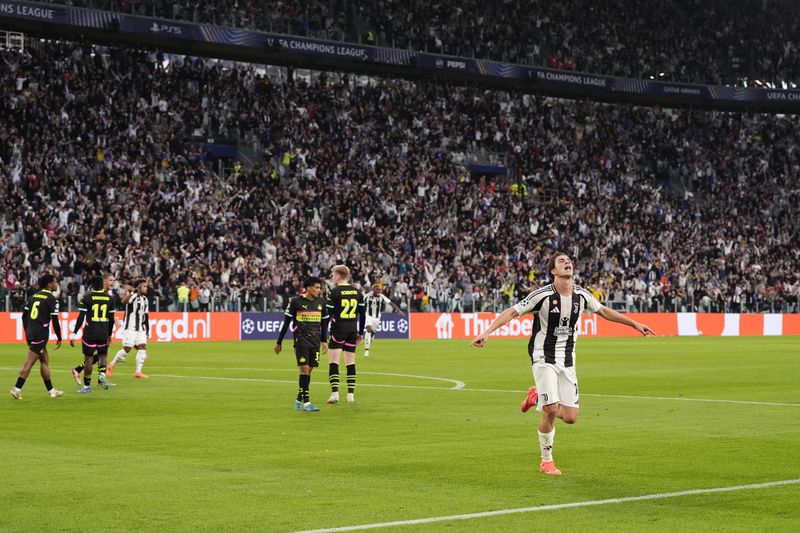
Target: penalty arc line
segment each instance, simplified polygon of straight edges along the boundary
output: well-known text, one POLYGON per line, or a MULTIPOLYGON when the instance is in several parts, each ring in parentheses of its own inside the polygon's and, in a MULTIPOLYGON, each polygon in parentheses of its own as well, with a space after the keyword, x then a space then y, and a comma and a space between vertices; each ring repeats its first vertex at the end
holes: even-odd
MULTIPOLYGON (((261 378, 245 378, 233 377, 211 376, 198 376, 186 375, 164 374, 151 374, 151 377, 159 377, 181 379, 196 379, 201 380, 224 381, 261 382, 262 383, 296 383, 296 380, 281 380, 261 378)), ((450 388, 438 387, 431 387, 407 385, 377 384, 369 383, 360 383, 359 387, 397 388, 406 389, 444 390, 462 390, 455 387, 450 388)), ((326 383, 320 381, 319 384, 326 383)))
POLYGON ((800 478, 768 482, 733 486, 702 489, 695 489, 666 493, 658 493, 639 496, 635 496, 546 505, 530 507, 480 512, 466 514, 424 518, 328 528, 299 531, 295 533, 332 533, 432 523, 465 520, 515 514, 527 513, 574 508, 674 498, 679 497, 761 489, 800 484, 800 478))

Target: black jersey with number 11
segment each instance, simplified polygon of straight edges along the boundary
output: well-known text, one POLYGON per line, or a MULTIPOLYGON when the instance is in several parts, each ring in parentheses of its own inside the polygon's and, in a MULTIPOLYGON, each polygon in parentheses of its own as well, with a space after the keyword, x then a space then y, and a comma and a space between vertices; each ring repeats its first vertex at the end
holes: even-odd
POLYGON ((103 341, 111 337, 114 323, 114 305, 110 296, 102 291, 92 291, 84 295, 79 306, 79 311, 85 313, 85 324, 83 334, 84 339, 103 341))

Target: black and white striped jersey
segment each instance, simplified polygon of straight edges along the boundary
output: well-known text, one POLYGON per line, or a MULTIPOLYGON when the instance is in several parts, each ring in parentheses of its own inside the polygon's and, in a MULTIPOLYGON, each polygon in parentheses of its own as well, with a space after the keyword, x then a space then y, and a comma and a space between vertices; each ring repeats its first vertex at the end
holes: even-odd
POLYGON ((147 332, 147 326, 149 307, 148 299, 146 295, 137 295, 133 296, 125 306, 125 310, 124 327, 125 331, 140 332, 147 332))
POLYGON ((532 363, 542 361, 567 367, 575 366, 575 345, 578 335, 578 323, 580 315, 583 311, 596 312, 603 306, 588 290, 575 285, 571 296, 562 296, 556 291, 555 286, 551 284, 532 292, 513 307, 521 315, 529 311, 534 315, 532 335, 528 347, 532 363))
POLYGON ((364 298, 366 309, 366 316, 373 318, 380 318, 380 317, 384 310, 386 305, 390 303, 390 299, 383 294, 377 295, 371 293, 364 298))

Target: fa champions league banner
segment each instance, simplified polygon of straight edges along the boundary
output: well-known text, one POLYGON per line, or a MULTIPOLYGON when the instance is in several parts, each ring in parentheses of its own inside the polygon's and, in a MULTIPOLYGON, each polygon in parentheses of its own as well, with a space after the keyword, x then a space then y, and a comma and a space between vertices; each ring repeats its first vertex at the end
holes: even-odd
POLYGON ((303 54, 327 55, 333 57, 375 61, 388 64, 407 65, 414 55, 412 51, 381 48, 351 43, 323 40, 279 34, 274 34, 202 24, 198 24, 130 15, 114 12, 10 0, 0 0, 0 16, 34 21, 91 28, 108 31, 144 34, 156 37, 167 37, 198 42, 237 46, 303 54))
POLYGON ((71 26, 107 31, 220 45, 230 45, 269 51, 364 61, 401 66, 416 65, 417 70, 460 72, 475 76, 519 80, 545 89, 562 90, 594 97, 614 93, 627 93, 633 95, 651 95, 694 104, 705 102, 729 104, 738 102, 769 103, 791 109, 800 106, 800 91, 674 83, 652 80, 624 78, 485 60, 339 42, 207 25, 128 15, 114 12, 14 0, 0 0, 0 19, 16 19, 63 26, 71 26))
MULTIPOLYGON (((735 314, 693 313, 633 313, 625 315, 650 326, 659 336, 751 336, 800 335, 800 314, 735 314)), ((471 339, 487 330, 497 315, 493 313, 412 313, 411 318, 411 339, 471 339)), ((627 337, 640 335, 637 331, 621 324, 605 320, 595 314, 583 314, 577 324, 580 335, 587 337, 627 337)), ((493 333, 492 337, 511 338, 529 338, 533 330, 533 315, 527 314, 513 320, 493 333)))
MULTIPOLYGON (((283 313, 265 313, 243 312, 241 316, 241 340, 277 340, 285 316, 283 313)), ((378 338, 390 339, 409 339, 409 316, 390 313, 384 313, 381 317, 378 332, 378 338)), ((293 338, 291 327, 286 336, 287 340, 293 338)))
POLYGON ((0 2, 0 16, 6 16, 46 22, 71 23, 71 21, 68 16, 68 9, 62 6, 52 5, 46 5, 23 2, 0 2))

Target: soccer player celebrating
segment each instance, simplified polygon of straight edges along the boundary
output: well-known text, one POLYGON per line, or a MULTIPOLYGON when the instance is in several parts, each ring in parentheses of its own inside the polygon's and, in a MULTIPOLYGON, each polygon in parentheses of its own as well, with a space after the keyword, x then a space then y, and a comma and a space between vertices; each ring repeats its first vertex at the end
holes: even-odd
POLYGON ((344 265, 337 265, 332 268, 332 279, 335 286, 328 293, 326 302, 327 310, 330 316, 329 377, 332 393, 326 403, 333 404, 339 402, 339 362, 342 351, 344 351, 347 375, 347 403, 353 403, 356 380, 355 351, 356 347, 362 340, 365 326, 365 309, 362 295, 350 282, 350 272, 348 267, 344 265))
POLYGON ((22 399, 21 390, 33 366, 38 359, 40 363, 40 373, 50 397, 54 398, 63 395, 63 391, 55 389, 52 384, 49 366, 49 356, 46 346, 49 339, 49 333, 51 321, 57 339, 55 350, 59 350, 61 343, 61 331, 58 319, 58 302, 52 293, 59 287, 55 276, 47 274, 42 276, 39 281, 40 290, 32 296, 24 309, 22 320, 28 346, 28 354, 15 385, 10 392, 11 396, 18 400, 22 399))
POLYGON ((377 283, 372 285, 372 292, 364 298, 366 313, 366 330, 364 338, 365 349, 364 356, 369 358, 369 352, 372 341, 377 333, 380 322, 380 318, 385 308, 385 304, 390 304, 394 311, 401 314, 404 314, 401 308, 383 294, 383 285, 377 283))
POLYGON ((534 406, 543 413, 538 432, 541 452, 540 472, 552 475, 560 475, 561 471, 556 468, 552 456, 556 417, 568 424, 575 424, 578 414, 578 383, 575 368, 575 345, 578 334, 577 326, 581 312, 588 311, 597 313, 605 319, 630 326, 646 336, 655 334, 648 326, 637 322, 603 305, 585 289, 573 284, 574 265, 567 254, 556 252, 547 262, 547 271, 554 277, 554 283, 532 292, 520 302, 502 312, 486 331, 476 337, 470 345, 480 348, 484 346, 492 333, 518 316, 530 311, 534 314, 533 332, 528 347, 535 383, 522 403, 522 411, 526 412, 534 406))
MULTIPOLYGON (((322 291, 321 287, 322 281, 317 277, 310 277, 305 280, 304 285, 305 290, 303 296, 291 298, 285 312, 285 319, 274 348, 275 353, 279 354, 282 349, 282 342, 292 322, 294 322, 294 348, 299 374, 299 389, 294 406, 296 410, 302 410, 311 412, 320 410, 310 401, 309 392, 312 369, 319 366, 320 345, 323 338, 327 337, 327 328, 328 316, 324 301, 320 296, 322 291)), ((323 345, 323 349, 327 349, 327 345, 323 345)))
POLYGON ((117 362, 126 362, 126 355, 135 345, 137 349, 136 358, 135 378, 149 378, 142 372, 144 363, 147 358, 146 346, 149 335, 149 304, 147 295, 148 289, 148 281, 142 278, 134 281, 133 286, 127 286, 128 293, 123 296, 121 303, 125 306, 124 329, 122 340, 123 348, 117 352, 108 367, 107 372, 107 377, 112 377, 117 362))
POLYGON ((79 315, 73 331, 70 336, 70 346, 74 348, 76 335, 85 321, 85 325, 82 338, 82 347, 84 358, 84 363, 72 369, 73 378, 80 384, 80 373, 83 372, 83 388, 77 392, 84 394, 91 392, 91 376, 93 366, 96 358, 98 365, 98 384, 105 389, 109 389, 106 377, 106 368, 107 356, 114 325, 114 308, 111 297, 108 292, 115 279, 113 275, 108 274, 104 277, 94 277, 91 281, 92 291, 85 294, 79 306, 79 315))

